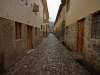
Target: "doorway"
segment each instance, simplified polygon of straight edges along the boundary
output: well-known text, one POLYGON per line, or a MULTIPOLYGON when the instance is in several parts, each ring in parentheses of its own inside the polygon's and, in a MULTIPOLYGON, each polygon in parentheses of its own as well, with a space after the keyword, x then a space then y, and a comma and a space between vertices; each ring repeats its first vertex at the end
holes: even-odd
POLYGON ((77 52, 81 54, 83 53, 84 41, 84 26, 85 22, 84 24, 85 20, 86 19, 82 19, 78 21, 78 30, 77 43, 77 52))
POLYGON ((27 46, 28 50, 29 50, 33 48, 32 43, 32 26, 27 26, 27 46))

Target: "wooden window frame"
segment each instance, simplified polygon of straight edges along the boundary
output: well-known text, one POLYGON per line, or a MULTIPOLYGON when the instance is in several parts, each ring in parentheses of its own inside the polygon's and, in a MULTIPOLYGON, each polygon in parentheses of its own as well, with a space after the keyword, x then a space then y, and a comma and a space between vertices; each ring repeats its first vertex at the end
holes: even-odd
POLYGON ((100 34, 100 27, 97 27, 98 22, 99 24, 100 26, 100 20, 98 21, 97 20, 98 14, 100 18, 100 11, 97 11, 97 12, 93 14, 92 21, 92 28, 91 33, 91 37, 94 38, 100 39, 100 35, 98 38, 97 35, 97 30, 100 34), (93 36, 93 34, 94 34, 94 35, 93 36))
POLYGON ((35 27, 35 36, 37 36, 37 27, 35 27))
POLYGON ((17 40, 21 39, 22 31, 22 23, 16 22, 15 23, 15 28, 16 36, 16 40, 17 40), (21 28, 18 28, 19 27, 21 28))
POLYGON ((67 1, 66 9, 66 13, 69 11, 70 7, 70 0, 67 1))
POLYGON ((68 35, 68 26, 66 26, 66 35, 68 35))

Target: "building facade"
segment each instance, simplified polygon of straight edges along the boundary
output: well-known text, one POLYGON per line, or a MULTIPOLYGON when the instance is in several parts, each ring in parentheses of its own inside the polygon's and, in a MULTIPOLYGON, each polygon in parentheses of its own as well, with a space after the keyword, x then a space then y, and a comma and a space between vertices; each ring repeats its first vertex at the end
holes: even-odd
POLYGON ((65 2, 64 4, 60 4, 60 5, 56 19, 54 25, 53 29, 55 33, 57 38, 62 41, 64 40, 65 28, 65 2))
MULTIPOLYGON (((89 68, 89 69, 93 70, 91 72, 95 75, 95 74, 98 75, 100 74, 100 42, 99 44, 100 40, 100 33, 99 29, 100 23, 99 24, 100 20, 100 0, 91 0, 93 1, 89 0, 88 1, 86 0, 76 0, 78 1, 72 0, 60 0, 63 2, 60 4, 64 5, 62 4, 67 3, 63 6, 65 6, 66 13, 64 14, 65 18, 65 27, 64 42, 71 50, 78 53, 83 56, 83 60, 85 64, 86 63, 89 68)), ((55 23, 53 30, 54 28, 54 33, 56 33, 55 35, 59 34, 60 33, 56 32, 56 28, 60 26, 58 23, 59 26, 55 25, 59 22, 56 23, 56 20, 55 23)), ((60 15, 57 15, 58 18, 60 15)), ((59 19, 57 18, 56 18, 57 21, 59 19)), ((62 12, 61 10, 60 12, 62 12)), ((59 14, 59 11, 58 12, 59 14)))
MULTIPOLYGON (((40 18, 43 13, 41 10, 40 5, 41 5, 40 1, 42 2, 44 1, 46 5, 46 0, 0 0, 0 72, 2 72, 6 70, 11 66, 22 58, 29 50, 33 49, 40 43, 42 39, 41 38, 41 20, 40 18), (34 5, 36 8, 36 6, 38 7, 39 5, 39 10, 35 11, 37 10, 34 11, 34 5)), ((49 16, 48 12, 48 8, 44 6, 44 5, 43 3, 43 8, 46 12, 45 13, 45 17, 47 17, 49 16)), ((49 18, 46 18, 47 21, 44 23, 48 24, 48 19, 49 18)), ((43 31, 46 32, 46 30, 43 31)))
POLYGON ((48 9, 46 9, 44 8, 48 6, 47 5, 46 0, 40 0, 40 12, 41 10, 40 16, 41 28, 41 38, 48 36, 45 34, 49 33, 47 31, 48 22, 49 16, 48 9))

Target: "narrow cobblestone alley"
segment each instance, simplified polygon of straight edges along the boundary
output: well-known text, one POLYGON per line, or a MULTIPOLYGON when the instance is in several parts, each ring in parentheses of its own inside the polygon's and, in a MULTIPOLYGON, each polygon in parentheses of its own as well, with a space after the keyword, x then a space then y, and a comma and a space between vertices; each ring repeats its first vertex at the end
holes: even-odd
POLYGON ((49 34, 48 38, 46 39, 39 45, 29 54, 28 54, 25 56, 17 63, 8 70, 5 72, 6 73, 1 75, 89 75, 87 74, 86 73, 82 68, 70 55, 67 51, 65 47, 60 43, 59 42, 55 37, 53 34, 49 34))

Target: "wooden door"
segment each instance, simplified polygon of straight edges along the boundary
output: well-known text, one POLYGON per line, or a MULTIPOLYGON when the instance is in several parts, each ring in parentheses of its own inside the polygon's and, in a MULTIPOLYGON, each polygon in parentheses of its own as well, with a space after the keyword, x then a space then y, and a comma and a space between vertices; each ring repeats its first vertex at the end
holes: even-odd
POLYGON ((31 26, 27 26, 27 46, 28 50, 32 49, 33 45, 32 47, 32 27, 31 26))
POLYGON ((77 49, 78 53, 82 54, 83 52, 84 39, 84 25, 85 19, 83 19, 79 21, 78 26, 78 31, 77 44, 77 49))

